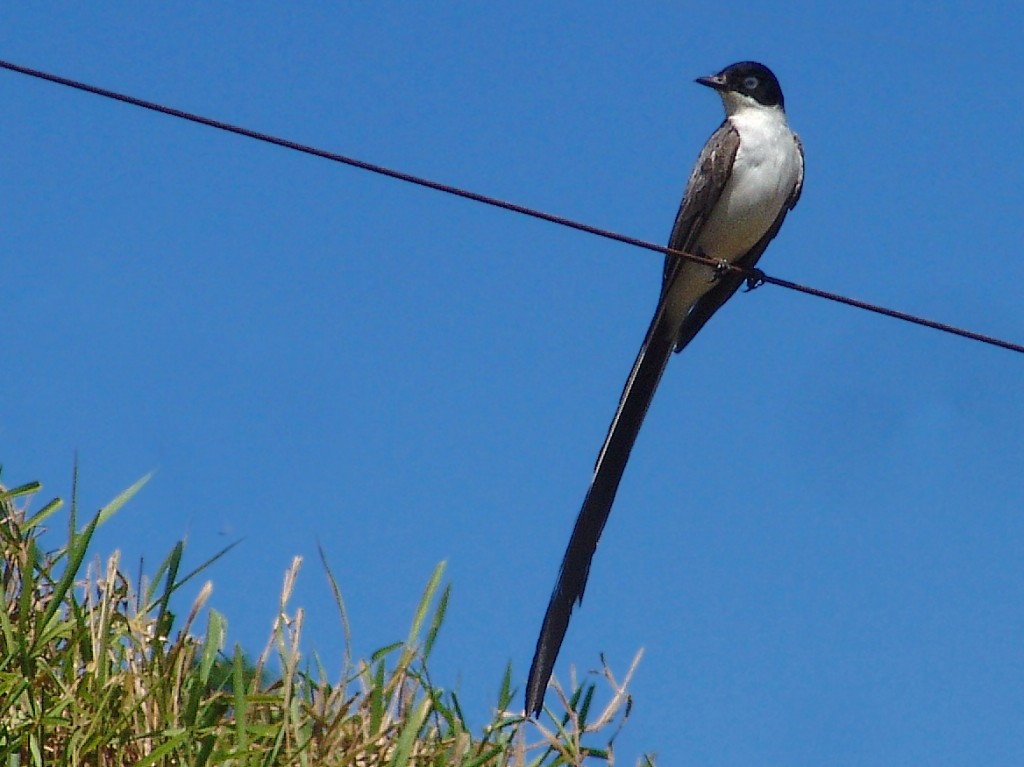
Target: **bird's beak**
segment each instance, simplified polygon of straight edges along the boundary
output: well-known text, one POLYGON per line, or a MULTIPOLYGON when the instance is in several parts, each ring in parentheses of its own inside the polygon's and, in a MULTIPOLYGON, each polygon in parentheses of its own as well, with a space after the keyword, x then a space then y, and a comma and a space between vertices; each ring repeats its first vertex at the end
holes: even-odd
POLYGON ((725 90, 726 86, 726 82, 724 76, 720 74, 716 75, 696 78, 697 83, 719 91, 725 90))

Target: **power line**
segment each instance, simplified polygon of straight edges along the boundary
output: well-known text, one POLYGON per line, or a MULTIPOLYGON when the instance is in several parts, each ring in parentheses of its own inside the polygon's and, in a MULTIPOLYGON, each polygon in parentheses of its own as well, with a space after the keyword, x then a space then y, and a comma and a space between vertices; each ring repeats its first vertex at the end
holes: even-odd
POLYGON ((657 244, 500 199, 278 137, 59 76, 0 60, 0 68, 202 125, 329 160, 416 185, 570 228, 596 236, 652 251, 676 256, 714 267, 718 270, 744 274, 750 287, 770 284, 990 345, 1024 354, 1024 345, 1015 343, 925 318, 768 275, 758 269, 744 269, 691 254, 673 250, 657 244))

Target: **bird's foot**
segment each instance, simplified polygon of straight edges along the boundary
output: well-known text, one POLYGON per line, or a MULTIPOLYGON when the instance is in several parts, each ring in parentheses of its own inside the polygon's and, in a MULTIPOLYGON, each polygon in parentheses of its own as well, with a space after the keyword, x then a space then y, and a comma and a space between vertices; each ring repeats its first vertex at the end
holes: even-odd
POLYGON ((745 292, 749 292, 761 286, 765 283, 765 275, 762 270, 754 268, 750 270, 746 278, 746 283, 745 292))
POLYGON ((716 282, 732 270, 732 264, 725 259, 719 259, 714 266, 714 271, 711 280, 712 282, 716 282))

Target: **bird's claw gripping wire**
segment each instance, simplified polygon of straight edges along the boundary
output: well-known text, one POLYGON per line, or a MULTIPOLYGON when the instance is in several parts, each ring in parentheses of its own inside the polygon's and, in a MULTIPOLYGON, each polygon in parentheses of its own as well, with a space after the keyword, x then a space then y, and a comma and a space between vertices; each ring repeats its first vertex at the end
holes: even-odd
POLYGON ((745 280, 746 284, 744 292, 750 292, 766 283, 765 274, 762 270, 755 268, 749 270, 745 280))
POLYGON ((718 259, 713 268, 714 271, 710 281, 714 282, 718 281, 730 271, 732 270, 732 264, 725 259, 718 259))

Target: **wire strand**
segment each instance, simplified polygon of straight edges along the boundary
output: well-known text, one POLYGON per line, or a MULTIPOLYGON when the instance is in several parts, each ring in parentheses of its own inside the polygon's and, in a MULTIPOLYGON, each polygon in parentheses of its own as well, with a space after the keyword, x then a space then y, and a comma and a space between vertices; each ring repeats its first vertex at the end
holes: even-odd
POLYGON ((429 179, 199 115, 27 67, 0 60, 0 68, 216 129, 343 164, 394 179, 540 220, 639 248, 683 258, 727 271, 744 274, 751 289, 763 283, 773 285, 1011 351, 1024 354, 1023 345, 889 308, 768 275, 758 269, 744 269, 693 254, 686 253, 571 219, 429 179))

